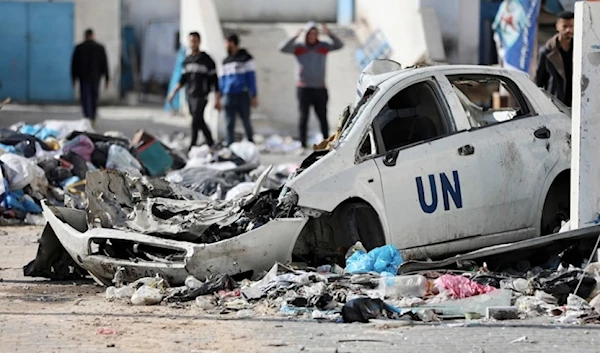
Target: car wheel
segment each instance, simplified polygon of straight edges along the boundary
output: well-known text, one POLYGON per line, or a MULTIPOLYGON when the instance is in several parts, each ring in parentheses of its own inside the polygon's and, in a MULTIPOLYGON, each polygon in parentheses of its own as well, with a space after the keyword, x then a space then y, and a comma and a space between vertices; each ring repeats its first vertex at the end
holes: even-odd
POLYGON ((345 238, 345 242, 338 238, 344 245, 353 245, 359 240, 368 251, 378 247, 385 245, 385 238, 379 217, 375 211, 370 205, 363 203, 349 203, 341 206, 338 210, 338 218, 341 236, 345 238))
POLYGON ((568 220, 570 215, 570 170, 565 170, 556 177, 549 189, 543 206, 540 229, 540 235, 547 235, 557 233, 562 226, 562 222, 568 220))

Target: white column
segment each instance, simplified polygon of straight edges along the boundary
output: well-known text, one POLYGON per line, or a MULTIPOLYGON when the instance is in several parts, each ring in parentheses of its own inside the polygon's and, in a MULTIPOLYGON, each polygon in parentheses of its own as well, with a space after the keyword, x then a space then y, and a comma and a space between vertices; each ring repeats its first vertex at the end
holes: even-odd
POLYGON ((600 84, 600 36, 600 2, 593 1, 575 3, 574 55, 573 62, 572 142, 571 219, 571 229, 577 229, 590 225, 588 223, 596 219, 600 210, 600 84))
MULTIPOLYGON (((180 0, 180 37, 182 45, 187 45, 189 33, 195 31, 199 32, 201 36, 201 50, 205 52, 211 56, 219 69, 226 54, 224 43, 224 36, 214 0, 180 0)), ((215 96, 211 93, 205 112, 205 120, 211 129, 213 137, 216 141, 222 136, 219 133, 219 113, 214 109, 215 101, 215 96)), ((187 102, 182 106, 187 107, 187 102)), ((188 111, 185 107, 183 111, 188 111)))

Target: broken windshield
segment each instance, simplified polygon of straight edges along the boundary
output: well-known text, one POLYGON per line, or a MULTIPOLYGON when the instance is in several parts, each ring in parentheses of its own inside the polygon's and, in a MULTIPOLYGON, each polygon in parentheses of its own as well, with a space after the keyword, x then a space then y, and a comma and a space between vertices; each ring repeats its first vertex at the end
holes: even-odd
POLYGON ((377 87, 371 86, 366 89, 366 90, 349 117, 345 118, 345 122, 342 127, 341 131, 340 140, 345 139, 357 121, 357 117, 361 114, 365 106, 370 100, 378 89, 377 87))

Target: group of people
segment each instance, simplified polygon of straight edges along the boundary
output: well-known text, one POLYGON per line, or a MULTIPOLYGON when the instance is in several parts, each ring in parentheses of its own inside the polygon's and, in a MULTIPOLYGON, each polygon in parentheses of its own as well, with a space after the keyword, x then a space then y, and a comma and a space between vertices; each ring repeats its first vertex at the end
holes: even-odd
MULTIPOLYGON (((181 79, 169 96, 169 101, 173 101, 176 91, 185 86, 192 120, 192 138, 190 147, 196 145, 198 138, 198 132, 202 131, 206 143, 211 146, 216 143, 204 119, 204 113, 210 92, 216 92, 215 109, 225 111, 227 137, 225 142, 229 145, 234 142, 236 115, 240 117, 248 140, 253 141, 253 129, 250 117, 251 107, 257 107, 258 103, 255 65, 253 57, 244 49, 240 48, 239 36, 232 34, 226 40, 227 57, 223 61, 220 75, 213 59, 200 49, 201 37, 198 32, 191 32, 189 36, 190 55, 186 57, 183 63, 181 79)), ((280 47, 280 52, 296 55, 296 80, 299 117, 299 138, 303 147, 307 147, 307 133, 310 108, 313 107, 319 121, 321 131, 324 137, 329 137, 327 114, 328 94, 325 81, 326 73, 326 57, 329 52, 343 48, 343 42, 329 30, 326 25, 322 25, 322 32, 331 38, 332 43, 319 41, 319 30, 315 22, 310 22, 294 36, 286 40, 280 47), (297 41, 303 35, 303 40, 297 41)), ((574 16, 573 12, 563 12, 558 15, 556 27, 558 33, 549 40, 540 52, 535 78, 536 84, 550 92, 568 106, 572 105, 573 50, 574 16)), ((85 116, 95 122, 98 97, 101 78, 104 77, 106 88, 109 83, 108 63, 104 47, 95 41, 93 31, 90 29, 85 32, 85 41, 76 47, 72 60, 72 83, 79 81, 82 108, 85 116)))
MULTIPOLYGON (((192 32, 189 36, 190 55, 184 60, 181 80, 167 98, 172 101, 177 91, 185 86, 187 93, 190 111, 193 118, 191 147, 196 144, 199 130, 203 132, 207 145, 214 145, 214 140, 204 120, 204 113, 208 95, 212 90, 217 94, 215 109, 225 111, 227 138, 226 142, 228 146, 234 142, 236 115, 240 117, 248 140, 253 142, 253 131, 250 115, 251 107, 258 106, 255 66, 253 58, 246 50, 239 47, 239 37, 233 33, 226 40, 227 57, 223 60, 221 74, 217 74, 216 64, 209 55, 200 50, 200 33, 192 32)), ((333 35, 327 26, 323 25, 323 31, 332 39, 332 43, 319 41, 319 31, 315 23, 310 22, 306 27, 284 42, 280 48, 281 52, 295 55, 297 60, 296 78, 298 103, 300 116, 299 135, 303 147, 307 146, 307 126, 310 108, 312 105, 319 120, 323 136, 328 137, 327 106, 328 97, 325 80, 326 56, 328 52, 342 48, 343 44, 337 36, 333 35), (297 39, 305 32, 304 41, 298 43, 297 39)))
MULTIPOLYGON (((191 52, 183 62, 181 79, 167 97, 171 103, 177 91, 185 87, 192 120, 190 148, 198 143, 198 132, 202 131, 206 143, 210 146, 214 145, 215 141, 204 119, 204 113, 210 92, 216 92, 215 109, 225 111, 227 136, 226 140, 227 146, 234 142, 235 124, 237 115, 241 118, 248 141, 253 141, 253 129, 250 117, 251 107, 258 107, 258 95, 254 60, 247 50, 239 47, 240 41, 236 34, 229 35, 225 42, 228 55, 223 61, 219 75, 215 61, 200 49, 201 35, 197 32, 191 32, 188 38, 191 52)), ((280 48, 280 52, 295 55, 297 64, 296 79, 299 116, 299 136, 303 147, 307 147, 307 133, 310 108, 313 107, 318 118, 323 136, 328 137, 327 107, 328 95, 325 81, 326 57, 329 52, 343 48, 343 42, 330 31, 326 25, 322 25, 323 32, 331 38, 332 43, 319 41, 319 30, 315 22, 310 22, 294 36, 285 41, 280 48), (298 41, 302 34, 306 35, 303 41, 298 41)), ((90 29, 85 32, 85 41, 76 47, 72 60, 72 75, 73 85, 78 80, 80 84, 81 103, 85 117, 95 122, 100 82, 104 76, 106 88, 109 83, 108 66, 104 47, 95 41, 93 31, 90 29)))

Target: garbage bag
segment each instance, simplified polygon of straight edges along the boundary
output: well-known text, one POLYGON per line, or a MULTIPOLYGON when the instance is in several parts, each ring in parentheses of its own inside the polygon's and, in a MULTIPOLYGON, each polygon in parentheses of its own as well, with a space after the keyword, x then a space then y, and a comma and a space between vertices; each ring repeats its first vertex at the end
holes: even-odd
POLYGON ((452 298, 457 299, 461 299, 481 294, 485 294, 495 290, 495 288, 487 285, 482 285, 463 276, 446 274, 436 279, 434 283, 437 289, 441 292, 445 290, 449 292, 452 298))
POLYGON ((35 146, 35 143, 38 142, 42 148, 44 150, 48 151, 52 150, 45 142, 33 136, 28 135, 19 133, 9 129, 4 128, 0 128, 0 143, 4 145, 14 146, 24 141, 29 141, 29 143, 35 146))
POLYGON ((9 191, 4 194, 4 198, 1 203, 1 206, 6 209, 14 209, 22 212, 29 213, 42 213, 42 208, 34 201, 32 197, 24 193, 23 190, 18 190, 14 191, 9 191))
POLYGON ((45 179, 45 172, 33 162, 23 157, 13 154, 5 154, 0 156, 0 160, 3 164, 3 174, 8 181, 10 186, 10 190, 17 190, 22 189, 33 182, 39 184, 40 180, 34 180, 37 178, 41 178, 45 179))
POLYGON ((69 162, 73 165, 71 172, 73 175, 78 177, 82 180, 86 179, 86 174, 88 170, 87 162, 83 158, 72 151, 70 151, 64 155, 63 159, 69 162))
POLYGON ((163 294, 161 289, 153 287, 149 285, 142 285, 139 289, 135 291, 131 298, 131 303, 134 305, 152 305, 159 304, 163 298, 163 294))
POLYGON ((368 323, 370 319, 384 318, 389 317, 395 313, 399 313, 397 309, 387 304, 380 299, 376 299, 365 297, 361 297, 349 301, 342 307, 342 316, 344 323, 354 323, 352 322, 368 323))
POLYGON ((118 145, 112 145, 109 150, 106 164, 106 168, 115 169, 125 171, 136 170, 141 171, 143 168, 138 160, 131 155, 127 149, 118 145))
POLYGON ((167 301, 174 302, 183 302, 195 300, 196 297, 209 294, 213 294, 217 292, 222 290, 229 291, 234 289, 238 287, 237 282, 228 275, 219 275, 203 283, 198 287, 185 290, 182 292, 173 294, 167 298, 167 301))
POLYGON ((76 263, 75 263, 58 239, 51 226, 47 224, 42 232, 39 242, 39 245, 35 259, 23 267, 24 276, 31 277, 41 277, 59 281, 84 279, 88 273, 76 263))
POLYGON ((49 130, 58 132, 56 138, 60 139, 65 138, 75 131, 84 132, 93 130, 90 119, 81 119, 76 121, 70 120, 46 120, 44 123, 44 127, 49 130))
POLYGON ((374 260, 366 253, 360 250, 355 252, 347 259, 345 271, 349 273, 364 273, 373 271, 374 267, 374 260))
POLYGON ((244 160, 248 164, 260 164, 260 156, 258 147, 254 143, 247 141, 243 141, 241 142, 234 142, 228 147, 232 153, 244 160))
POLYGON ((385 273, 393 275, 397 273, 398 269, 403 262, 403 259, 398 249, 393 245, 387 245, 382 247, 376 248, 367 253, 362 250, 355 251, 346 261, 346 272, 355 273, 376 272, 383 275, 385 273))
POLYGON ((552 295, 558 300, 558 305, 563 305, 567 303, 568 295, 574 292, 582 276, 584 277, 576 295, 583 298, 588 298, 595 288, 596 286, 596 279, 590 275, 584 273, 581 269, 569 271, 562 273, 553 273, 548 276, 541 275, 534 279, 533 282, 535 289, 541 290, 552 295))
POLYGON ((91 161, 91 157, 93 152, 95 148, 94 144, 90 138, 85 135, 79 135, 64 144, 63 149, 65 153, 72 151, 81 157, 86 161, 91 161))

